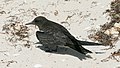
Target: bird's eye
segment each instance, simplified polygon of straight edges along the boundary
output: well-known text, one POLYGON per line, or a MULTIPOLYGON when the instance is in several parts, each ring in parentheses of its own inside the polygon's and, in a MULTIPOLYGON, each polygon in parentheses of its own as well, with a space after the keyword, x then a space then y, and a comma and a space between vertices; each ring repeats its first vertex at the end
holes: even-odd
POLYGON ((35 22, 39 22, 39 20, 35 20, 35 22))

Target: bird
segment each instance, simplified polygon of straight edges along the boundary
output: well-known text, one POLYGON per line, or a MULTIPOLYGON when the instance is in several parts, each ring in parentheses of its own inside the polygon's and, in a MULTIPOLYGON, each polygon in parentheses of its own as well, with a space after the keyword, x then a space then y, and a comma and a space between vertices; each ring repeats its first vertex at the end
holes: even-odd
POLYGON ((78 40, 72 35, 70 33, 65 27, 57 23, 50 20, 43 16, 37 16, 32 22, 25 24, 28 25, 32 25, 30 24, 38 26, 39 30, 39 31, 36 32, 36 36, 39 41, 45 48, 46 53, 47 52, 51 52, 54 51, 56 52, 58 47, 60 46, 61 47, 67 47, 72 49, 78 52, 83 54, 92 53, 90 50, 84 48, 82 45, 103 45, 99 43, 90 42, 86 41, 78 40))

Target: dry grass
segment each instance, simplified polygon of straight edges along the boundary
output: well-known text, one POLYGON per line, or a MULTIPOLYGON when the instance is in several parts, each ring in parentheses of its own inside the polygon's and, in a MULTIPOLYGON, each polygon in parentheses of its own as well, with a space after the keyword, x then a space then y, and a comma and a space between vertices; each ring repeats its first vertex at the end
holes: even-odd
POLYGON ((109 59, 117 60, 115 61, 120 62, 120 48, 118 51, 111 53, 112 54, 108 57, 102 60, 101 61, 101 62, 105 62, 111 60, 109 59))
POLYGON ((92 40, 97 41, 104 44, 106 46, 110 46, 110 48, 114 47, 115 45, 114 46, 115 42, 116 42, 120 39, 118 39, 120 36, 120 26, 116 26, 116 24, 120 24, 120 0, 114 0, 113 2, 112 0, 110 7, 111 5, 111 8, 106 10, 106 12, 105 13, 109 15, 110 19, 110 22, 108 22, 100 26, 101 27, 99 31, 97 31, 93 34, 90 34, 88 37, 92 40))
MULTIPOLYGON (((15 43, 21 41, 22 42, 26 42, 22 44, 25 44, 23 45, 29 48, 30 47, 30 43, 29 45, 30 41, 27 39, 29 39, 29 35, 28 31, 29 31, 28 27, 23 24, 22 22, 18 21, 17 20, 18 18, 14 16, 10 16, 11 20, 7 21, 10 23, 8 24, 3 25, 3 29, 2 29, 5 33, 7 36, 6 38, 7 40, 15 45, 15 43), (16 20, 15 22, 13 19, 17 19, 16 20)), ((8 18, 9 18, 9 17, 8 16, 8 18)))

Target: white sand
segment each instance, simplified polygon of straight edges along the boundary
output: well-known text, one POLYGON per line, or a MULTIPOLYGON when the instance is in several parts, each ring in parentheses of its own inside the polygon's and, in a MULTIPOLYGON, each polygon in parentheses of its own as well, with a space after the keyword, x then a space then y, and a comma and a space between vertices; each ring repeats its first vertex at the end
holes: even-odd
MULTIPOLYGON (((0 68, 115 68, 120 67, 120 63, 115 61, 116 60, 111 60, 107 62, 101 62, 102 59, 104 59, 110 55, 110 53, 114 51, 116 49, 106 50, 101 50, 107 47, 101 46, 86 46, 84 47, 94 52, 99 52, 103 54, 94 54, 96 53, 90 54, 93 57, 84 59, 82 58, 86 58, 81 54, 77 54, 76 52, 68 51, 69 52, 74 53, 74 55, 79 56, 79 58, 71 55, 65 54, 59 54, 47 53, 34 46, 40 45, 38 44, 30 44, 32 45, 31 48, 27 48, 20 45, 18 45, 22 43, 18 43, 17 47, 11 46, 13 45, 4 39, 7 37, 4 33, 3 35, 2 27, 5 23, 9 23, 10 22, 5 22, 9 19, 6 17, 12 16, 16 16, 20 19, 18 20, 25 23, 32 21, 36 16, 33 14, 35 11, 38 16, 41 15, 46 17, 51 20, 52 20, 61 24, 60 22, 64 22, 66 20, 67 16, 73 16, 67 20, 68 24, 65 23, 61 25, 65 26, 70 32, 70 33, 79 39, 85 40, 89 40, 90 41, 87 36, 90 34, 87 31, 92 28, 97 28, 97 26, 101 25, 107 22, 107 15, 103 15, 103 12, 105 12, 105 10, 109 8, 111 0, 72 0, 68 1, 60 0, 0 0, 0 12, 3 11, 6 13, 0 14, 0 45, 0 68), (81 58, 82 60, 78 59, 81 58), (93 19, 95 20, 90 20, 93 19), (56 13, 56 17, 55 15, 56 13)), ((38 30, 33 26, 29 26, 31 30, 30 35, 31 33, 30 40, 34 42, 34 43, 38 42, 35 35, 35 31, 31 31, 34 30, 38 30)), ((119 43, 115 44, 118 45, 119 45, 119 43)))

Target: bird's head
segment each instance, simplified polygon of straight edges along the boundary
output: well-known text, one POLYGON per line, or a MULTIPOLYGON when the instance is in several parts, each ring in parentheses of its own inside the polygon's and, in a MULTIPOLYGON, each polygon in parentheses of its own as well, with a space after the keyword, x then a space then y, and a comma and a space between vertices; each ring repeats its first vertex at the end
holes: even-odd
POLYGON ((47 22, 47 19, 46 18, 42 16, 40 16, 36 17, 32 22, 25 24, 28 25, 35 25, 40 26, 44 24, 46 20, 47 22))

